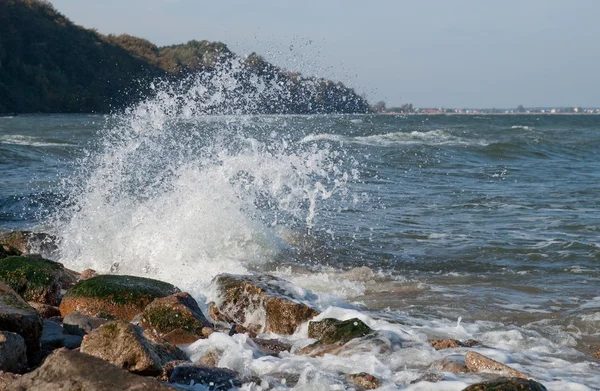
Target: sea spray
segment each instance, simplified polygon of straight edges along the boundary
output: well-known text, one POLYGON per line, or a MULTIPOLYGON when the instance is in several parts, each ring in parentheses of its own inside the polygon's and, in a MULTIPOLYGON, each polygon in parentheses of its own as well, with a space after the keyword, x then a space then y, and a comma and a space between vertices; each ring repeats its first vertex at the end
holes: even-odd
POLYGON ((240 90, 233 109, 222 105, 225 97, 238 90, 238 68, 230 64, 212 73, 202 73, 175 86, 160 81, 152 85, 156 92, 154 97, 109 118, 101 132, 99 146, 80 161, 75 173, 69 182, 70 206, 56 216, 55 222, 61 241, 61 262, 75 269, 93 268, 98 271, 148 276, 168 281, 195 294, 201 294, 212 277, 221 272, 245 273, 247 269, 272 260, 286 244, 275 234, 280 226, 297 228, 302 231, 313 231, 320 211, 332 205, 338 209, 337 199, 346 195, 346 182, 358 178, 357 169, 348 172, 341 168, 346 155, 330 146, 296 142, 296 136, 287 132, 284 118, 241 115, 234 115, 241 105, 246 104, 245 111, 251 111, 255 103, 276 96, 277 85, 261 79, 250 80, 256 85, 253 93, 245 94, 240 90), (273 131, 273 121, 282 123, 278 131, 273 131))

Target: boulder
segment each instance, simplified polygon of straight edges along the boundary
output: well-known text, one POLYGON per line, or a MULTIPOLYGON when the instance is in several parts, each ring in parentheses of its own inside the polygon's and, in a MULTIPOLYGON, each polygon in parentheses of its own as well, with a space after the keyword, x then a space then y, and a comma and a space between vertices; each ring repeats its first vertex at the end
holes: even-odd
POLYGON ((531 379, 511 378, 500 378, 490 381, 474 384, 463 389, 463 391, 547 391, 546 387, 540 383, 531 379))
POLYGON ((156 380, 135 375, 116 367, 101 359, 77 352, 61 349, 56 351, 46 359, 41 367, 13 382, 7 389, 11 391, 46 391, 50 390, 57 391, 112 391, 116 390, 129 391, 175 391, 176 389, 163 384, 156 380))
POLYGON ((43 319, 55 318, 61 316, 59 308, 55 306, 29 301, 28 304, 36 310, 43 319))
POLYGON ((202 338, 206 338, 212 330, 212 325, 202 313, 196 301, 187 292, 179 292, 169 296, 155 299, 145 308, 140 318, 140 325, 144 328, 153 330, 158 335, 163 336, 177 329, 183 330, 195 336, 196 340, 202 338))
POLYGON ((134 373, 152 376, 159 376, 163 371, 163 367, 167 362, 177 360, 187 360, 187 356, 182 351, 166 342, 155 339, 148 340, 148 334, 144 335, 143 330, 139 327, 124 321, 114 321, 103 325, 86 336, 80 348, 81 352, 103 359, 114 365, 134 373))
POLYGON ((526 379, 531 377, 504 364, 498 362, 485 356, 473 351, 469 351, 465 356, 465 363, 467 368, 472 372, 484 372, 488 371, 497 372, 503 372, 510 376, 510 377, 526 379))
POLYGON ((61 290, 67 289, 76 282, 76 277, 66 270, 62 264, 41 258, 37 257, 30 257, 12 256, 0 260, 0 279, 11 287, 26 300, 55 306, 59 304, 61 290))
POLYGON ((14 232, 0 234, 0 243, 4 244, 17 250, 23 254, 38 254, 47 258, 52 258, 57 254, 58 248, 56 243, 57 239, 55 236, 44 233, 37 233, 29 231, 16 231, 14 232))
POLYGON ((63 327, 66 333, 73 335, 83 336, 89 333, 93 330, 96 329, 102 325, 109 322, 109 320, 102 318, 98 318, 85 315, 78 312, 73 312, 64 317, 63 322, 63 327))
POLYGON ((331 318, 327 318, 319 321, 309 323, 308 334, 309 338, 317 338, 318 341, 297 351, 297 354, 305 354, 314 357, 321 356, 325 354, 329 354, 338 355, 344 351, 344 346, 351 341, 371 337, 373 346, 380 345, 381 341, 377 339, 372 329, 357 318, 342 321, 331 318))
POLYGON ((27 367, 27 359, 25 342, 21 335, 12 332, 4 331, 0 331, 0 370, 15 373, 22 373, 26 371, 27 367))
POLYGON ((217 292, 217 302, 211 304, 211 316, 218 321, 239 324, 253 331, 270 332, 281 334, 293 334, 298 326, 317 315, 318 311, 298 297, 310 295, 282 279, 268 275, 240 275, 222 274, 215 277, 213 282, 217 292))
POLYGON ((9 372, 0 371, 0 391, 4 391, 13 383, 21 377, 21 375, 16 374, 9 372))
POLYGON ((111 317, 122 320, 130 321, 156 298, 168 296, 180 291, 175 286, 161 281, 139 277, 120 275, 100 275, 79 282, 66 292, 59 307, 63 318, 71 313, 77 311, 88 316, 111 317))
POLYGON ((460 361, 451 359, 449 356, 443 359, 432 364, 429 369, 435 371, 447 372, 454 373, 464 373, 469 372, 469 370, 464 363, 464 359, 460 361))
POLYGON ((182 364, 175 367, 172 371, 169 378, 169 382, 173 383, 177 383, 185 385, 196 384, 200 384, 206 386, 211 390, 225 391, 235 387, 240 387, 242 383, 234 372, 228 369, 222 368, 217 368, 196 364, 182 364))
POLYGON ((14 290, 4 283, 0 282, 0 330, 10 331, 18 334, 22 336, 25 342, 27 355, 29 364, 32 365, 36 363, 38 359, 40 348, 40 341, 43 325, 42 320, 37 311, 24 301, 14 290))
POLYGON ((362 373, 353 374, 346 376, 345 379, 354 383, 358 387, 366 390, 370 390, 374 389, 379 388, 381 384, 379 380, 373 376, 364 372, 360 372, 362 373))
POLYGON ((63 329, 60 323, 55 322, 50 320, 43 320, 43 330, 41 340, 41 349, 49 354, 52 351, 59 348, 64 347, 63 329))

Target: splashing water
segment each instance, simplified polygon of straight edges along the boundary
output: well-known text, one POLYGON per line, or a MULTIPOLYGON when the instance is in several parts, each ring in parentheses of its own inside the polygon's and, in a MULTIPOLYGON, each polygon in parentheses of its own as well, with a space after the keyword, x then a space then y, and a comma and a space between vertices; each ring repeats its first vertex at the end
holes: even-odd
POLYGON ((165 280, 193 293, 201 292, 213 276, 221 272, 244 273, 250 265, 254 267, 272 259, 285 245, 275 233, 278 225, 313 230, 320 210, 347 191, 346 182, 358 176, 356 172, 349 174, 341 168, 343 153, 327 147, 295 143, 293 135, 286 134, 285 117, 234 115, 240 106, 248 107, 277 95, 277 85, 258 78, 253 79, 254 92, 245 94, 238 90, 239 79, 235 65, 228 64, 213 72, 196 75, 175 86, 161 82, 154 85, 156 96, 130 108, 123 114, 110 117, 101 135, 100 145, 78 164, 78 170, 69 186, 71 206, 54 219, 61 241, 61 262, 78 269, 93 268, 101 272, 141 275, 165 280), (235 90, 239 92, 232 110, 224 104, 235 90), (273 132, 273 122, 282 124, 279 132, 273 132))

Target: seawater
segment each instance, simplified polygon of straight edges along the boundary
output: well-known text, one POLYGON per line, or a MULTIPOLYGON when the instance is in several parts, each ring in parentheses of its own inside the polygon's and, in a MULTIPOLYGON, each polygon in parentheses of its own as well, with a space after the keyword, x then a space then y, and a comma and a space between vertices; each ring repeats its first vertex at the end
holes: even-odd
MULTIPOLYGON (((435 352, 427 343, 428 338, 476 339, 487 347, 478 351, 536 377, 550 390, 587 390, 600 388, 600 367, 591 354, 600 347, 599 235, 600 231, 600 117, 580 115, 408 116, 382 115, 251 116, 234 113, 207 116, 182 107, 180 99, 169 93, 117 115, 27 115, 0 118, 0 230, 31 229, 57 234, 62 244, 57 259, 70 268, 146 276, 168 281, 193 294, 203 305, 212 298, 211 280, 217 273, 269 272, 295 283, 302 294, 325 312, 319 317, 360 318, 383 334, 396 349, 383 353, 364 346, 347 356, 256 358, 245 336, 218 335, 187 347, 192 357, 213 346, 227 351, 219 365, 267 379, 270 373, 294 373, 300 376, 296 389, 343 389, 339 373, 369 372, 383 380, 383 389, 428 390, 459 390, 483 378, 477 375, 444 374, 443 382, 409 384, 448 352, 435 352)), ((306 343, 306 325, 289 339, 298 345, 306 343)))

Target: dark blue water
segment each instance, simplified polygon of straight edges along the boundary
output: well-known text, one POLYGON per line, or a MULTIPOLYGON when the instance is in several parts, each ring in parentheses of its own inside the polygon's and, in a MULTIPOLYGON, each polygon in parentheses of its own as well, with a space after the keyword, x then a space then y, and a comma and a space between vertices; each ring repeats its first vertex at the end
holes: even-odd
MULTIPOLYGON (((346 303, 378 317, 411 324, 430 334, 439 334, 462 321, 465 333, 507 349, 524 352, 541 347, 541 354, 583 364, 584 379, 596 370, 587 364, 600 326, 600 199, 600 117, 579 115, 413 116, 364 115, 358 116, 286 116, 171 118, 145 122, 135 118, 108 120, 101 116, 22 116, 0 119, 0 229, 47 229, 64 238, 63 262, 80 267, 108 268, 115 260, 138 259, 157 276, 187 287, 183 273, 162 271, 159 257, 177 247, 173 263, 187 267, 195 261, 208 266, 208 278, 222 268, 259 269, 275 272, 323 295, 334 295, 346 303), (367 266, 362 277, 345 279, 339 276, 354 268, 367 266), (531 343, 514 340, 514 332, 531 343), (287 245, 276 245, 281 238, 287 245)), ((551 376, 576 377, 560 370, 551 376)))

